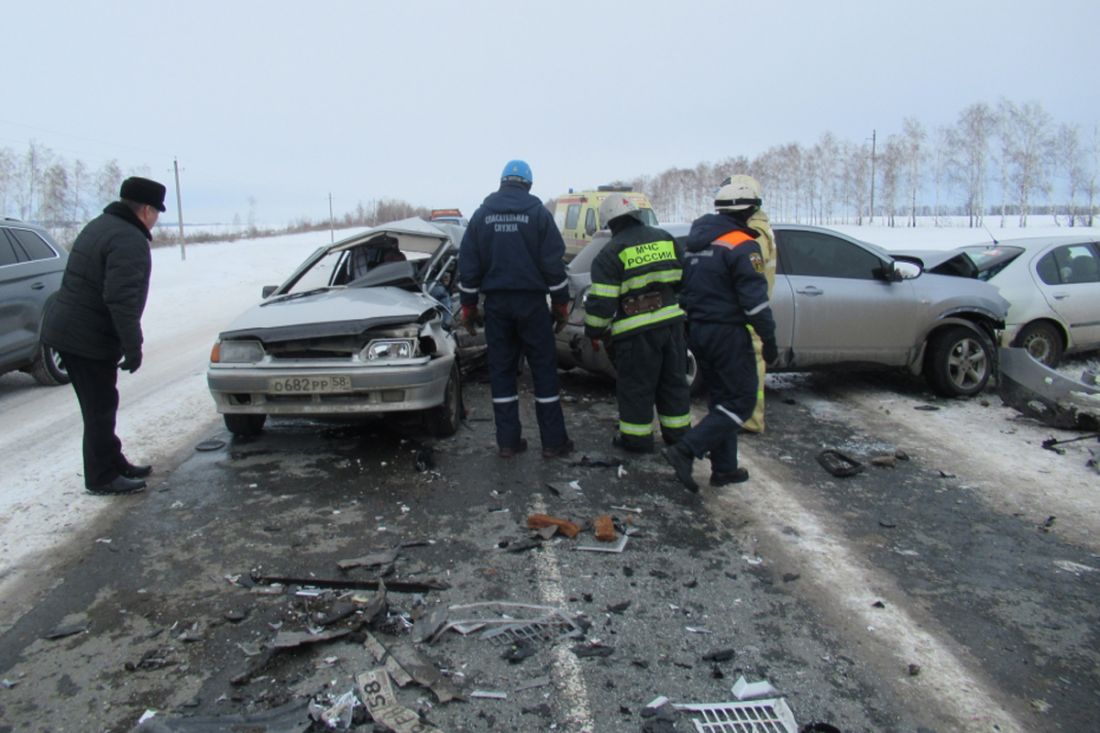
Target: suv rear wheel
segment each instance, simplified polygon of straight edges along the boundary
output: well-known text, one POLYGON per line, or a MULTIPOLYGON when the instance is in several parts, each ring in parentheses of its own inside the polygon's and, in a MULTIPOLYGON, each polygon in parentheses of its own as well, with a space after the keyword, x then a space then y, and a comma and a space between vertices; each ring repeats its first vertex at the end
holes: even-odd
POLYGON ((924 365, 924 374, 936 394, 947 397, 970 397, 982 391, 990 379, 994 366, 994 348, 991 340, 983 334, 963 326, 953 326, 936 333, 930 342, 924 365))
POLYGON ((26 369, 40 385, 51 386, 66 384, 71 381, 60 355, 54 348, 40 343, 34 362, 26 369))

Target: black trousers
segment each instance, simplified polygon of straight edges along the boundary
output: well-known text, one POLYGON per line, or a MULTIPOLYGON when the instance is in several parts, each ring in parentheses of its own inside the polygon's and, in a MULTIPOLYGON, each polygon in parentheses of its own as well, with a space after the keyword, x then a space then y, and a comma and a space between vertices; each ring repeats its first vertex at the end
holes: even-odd
POLYGON ((126 464, 121 450, 121 443, 115 432, 119 395, 116 387, 118 369, 116 361, 92 359, 65 352, 60 352, 79 402, 83 419, 83 455, 85 486, 90 487, 106 484, 119 476, 119 468, 126 464))
POLYGON ((656 405, 662 435, 666 443, 672 444, 680 440, 690 427, 690 387, 686 380, 686 348, 683 322, 679 320, 672 323, 618 338, 613 341, 614 356, 613 362, 617 372, 617 391, 620 439, 624 446, 647 450, 653 448, 653 409, 656 405))
POLYGON ((688 340, 709 391, 708 415, 690 430, 682 441, 698 459, 709 454, 713 473, 732 474, 738 469, 737 439, 742 426, 752 414, 755 407, 758 384, 754 349, 748 328, 743 325, 691 322, 688 340))
POLYGON ((498 448, 515 448, 519 446, 522 432, 519 414, 517 375, 520 357, 525 356, 531 371, 536 403, 535 410, 543 449, 558 449, 568 440, 561 404, 553 326, 544 293, 516 291, 488 293, 485 300, 485 331, 489 373, 498 448))

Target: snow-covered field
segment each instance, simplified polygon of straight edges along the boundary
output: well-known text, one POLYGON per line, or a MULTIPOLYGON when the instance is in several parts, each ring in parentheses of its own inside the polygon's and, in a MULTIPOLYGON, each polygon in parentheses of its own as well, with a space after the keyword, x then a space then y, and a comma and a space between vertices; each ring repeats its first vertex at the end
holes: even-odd
MULTIPOLYGON (((150 298, 143 320, 146 341, 144 365, 135 375, 120 373, 121 402, 118 431, 130 460, 155 463, 158 474, 177 463, 197 441, 223 429, 206 387, 205 372, 209 351, 219 330, 246 307, 258 301, 262 285, 278 283, 317 246, 329 243, 329 234, 324 232, 189 246, 182 261, 178 247, 154 249, 150 298)), ((22 601, 12 590, 20 579, 33 575, 44 577, 50 568, 51 550, 78 536, 91 543, 96 522, 124 509, 128 499, 96 497, 84 493, 80 449, 82 425, 72 389, 38 387, 27 374, 0 375, 0 630, 5 629, 22 601)), ((835 228, 887 248, 936 249, 989 240, 985 231, 962 228, 847 227, 835 228)), ((1046 234, 1075 234, 1090 231, 1100 237, 1100 230, 1044 226, 1025 229, 990 229, 997 239, 1046 234)), ((982 449, 1011 461, 1017 447, 1013 440, 990 440, 982 449)), ((1047 475, 1051 486, 1060 486, 1060 463, 1053 462, 1047 475)), ((981 433, 981 412, 975 411, 974 433, 981 433)))

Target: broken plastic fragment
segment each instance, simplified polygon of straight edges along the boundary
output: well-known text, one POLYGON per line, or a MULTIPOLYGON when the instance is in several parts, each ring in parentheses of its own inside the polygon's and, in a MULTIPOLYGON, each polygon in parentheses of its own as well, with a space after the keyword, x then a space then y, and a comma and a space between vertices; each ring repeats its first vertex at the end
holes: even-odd
POLYGON ((507 692, 497 691, 475 690, 470 693, 471 698, 486 699, 507 700, 507 692))
POLYGON ((585 551, 621 553, 624 549, 628 540, 628 535, 624 534, 620 536, 618 541, 614 543, 606 543, 599 545, 578 545, 573 549, 585 551))
POLYGON ((580 527, 571 521, 554 517, 544 514, 530 514, 527 519, 527 527, 530 529, 538 529, 549 526, 555 526, 561 533, 570 538, 575 538, 580 532, 580 527))
POLYGON ((611 542, 615 540, 617 536, 611 515, 601 515, 594 520, 594 533, 597 540, 603 542, 611 542))
POLYGON ((731 691, 738 700, 745 700, 777 695, 778 691, 766 680, 750 683, 746 679, 742 674, 738 679, 733 686, 731 691))
POLYGON ((860 473, 863 469, 863 464, 848 455, 834 449, 827 449, 818 454, 817 459, 820 465, 834 477, 849 477, 860 473))

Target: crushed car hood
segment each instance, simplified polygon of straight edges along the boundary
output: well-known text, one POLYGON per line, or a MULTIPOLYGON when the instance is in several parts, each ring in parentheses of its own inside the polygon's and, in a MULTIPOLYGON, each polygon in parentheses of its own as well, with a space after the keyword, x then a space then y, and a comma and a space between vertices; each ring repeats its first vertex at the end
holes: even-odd
POLYGON ((427 312, 437 309, 439 304, 427 296, 393 287, 371 288, 338 288, 297 297, 271 299, 251 308, 236 319, 221 334, 221 338, 237 338, 254 337, 263 340, 357 334, 374 326, 416 322, 427 312))

